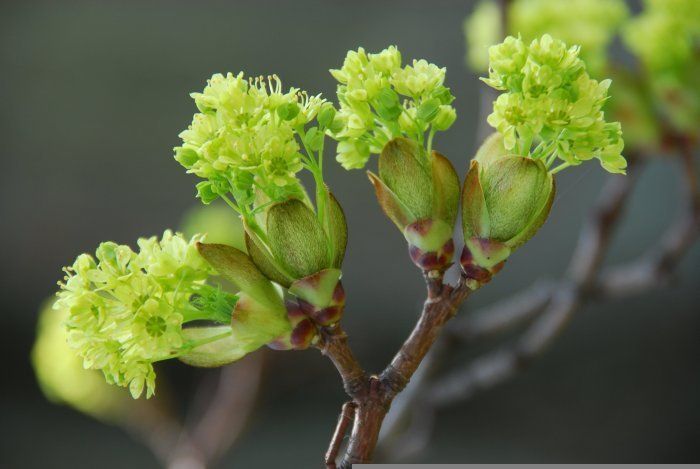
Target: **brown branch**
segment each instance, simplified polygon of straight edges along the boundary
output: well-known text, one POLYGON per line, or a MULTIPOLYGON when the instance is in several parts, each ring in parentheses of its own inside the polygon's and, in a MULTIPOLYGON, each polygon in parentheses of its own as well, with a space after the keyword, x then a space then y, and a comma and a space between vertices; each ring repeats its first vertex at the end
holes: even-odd
POLYGON ((352 398, 356 401, 365 397, 368 392, 369 385, 368 378, 366 373, 357 360, 348 344, 347 333, 337 324, 330 327, 320 329, 320 340, 316 347, 332 361, 341 377, 345 391, 352 398))
POLYGON ((456 312, 459 306, 470 294, 471 290, 462 281, 455 287, 447 285, 439 288, 431 288, 428 281, 430 297, 425 303, 420 317, 413 330, 391 362, 379 376, 369 376, 364 394, 354 396, 356 406, 354 423, 347 448, 339 466, 344 469, 349 468, 354 464, 368 462, 375 448, 384 419, 393 399, 404 389, 433 344, 444 325, 456 312))
POLYGON ((397 395, 386 418, 380 434, 378 447, 379 459, 386 460, 386 455, 393 455, 389 459, 393 461, 408 459, 422 450, 428 441, 426 437, 430 434, 434 420, 434 411, 427 406, 414 406, 420 399, 425 383, 430 381, 441 369, 445 362, 444 358, 449 356, 456 348, 458 339, 448 334, 443 334, 437 340, 404 390, 397 395))
POLYGON ((472 291, 461 281, 456 287, 446 286, 438 298, 426 301, 419 319, 413 330, 391 362, 382 373, 381 378, 382 382, 387 388, 387 395, 392 398, 404 389, 441 331, 445 323, 454 316, 459 306, 469 295, 472 291))
POLYGON ((337 456, 344 438, 347 432, 348 426, 353 422, 356 406, 354 402, 350 401, 343 404, 334 433, 333 433, 329 447, 325 455, 324 459, 327 469, 335 469, 337 456))

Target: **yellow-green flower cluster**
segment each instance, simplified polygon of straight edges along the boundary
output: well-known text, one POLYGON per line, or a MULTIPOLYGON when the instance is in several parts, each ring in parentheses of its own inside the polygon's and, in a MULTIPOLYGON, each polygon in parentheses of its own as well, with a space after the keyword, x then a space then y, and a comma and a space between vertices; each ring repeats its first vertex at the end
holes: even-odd
POLYGON ((154 362, 175 357, 200 344, 186 339, 182 326, 189 321, 204 319, 228 323, 236 298, 206 284, 206 279, 215 272, 198 253, 195 245, 199 237, 188 240, 167 230, 160 241, 156 237, 139 239, 139 252, 134 252, 129 246, 108 242, 100 244, 94 256, 81 254, 71 267, 65 269, 66 274, 54 308, 69 311, 66 323, 69 344, 81 357, 85 368, 102 370, 108 382, 129 388, 134 397, 140 396, 145 388, 149 397, 154 393, 155 384, 154 362))
MULTIPOLYGON (((588 71, 595 76, 601 73, 607 61, 607 49, 616 32, 628 15, 628 10, 623 0, 516 0, 511 2, 507 13, 508 29, 507 34, 520 35, 525 41, 530 41, 545 34, 549 34, 570 44, 577 44, 581 46, 580 58, 586 63, 588 71)), ((477 71, 486 71, 488 66, 488 47, 499 42, 502 36, 501 15, 496 1, 485 0, 478 4, 471 16, 465 22, 465 33, 467 40, 469 64, 477 71)))
POLYGON ((697 78, 700 71, 700 3, 696 0, 646 0, 644 11, 630 21, 623 33, 623 38, 627 47, 635 53, 643 64, 650 78, 652 88, 669 120, 682 131, 696 132, 700 121, 700 84, 697 78))
POLYGON ((434 132, 448 129, 456 119, 455 109, 450 105, 454 98, 444 83, 446 70, 424 60, 414 60, 411 65, 402 66, 401 54, 394 45, 376 54, 368 53, 362 48, 348 53, 341 68, 329 71, 339 83, 337 90, 340 108, 331 132, 333 137, 338 140, 337 160, 347 169, 362 168, 372 154, 378 154, 389 140, 403 136, 414 140, 430 149, 434 132))
POLYGON ((621 154, 624 144, 619 122, 606 122, 602 108, 606 100, 610 80, 597 81, 590 78, 584 63, 578 56, 579 46, 568 47, 563 41, 545 35, 527 45, 521 38, 509 37, 502 43, 489 49, 490 69, 488 78, 482 80, 494 89, 506 91, 498 97, 494 104, 494 110, 487 120, 502 135, 506 149, 519 155, 542 159, 549 169, 557 158, 564 162, 552 172, 595 158, 599 159, 602 166, 609 172, 624 173, 626 162, 621 154))
POLYGON ((191 93, 199 110, 188 129, 181 133, 182 146, 175 148, 175 159, 191 172, 207 180, 197 185, 199 197, 206 203, 231 193, 242 211, 253 202, 254 188, 260 188, 271 200, 281 200, 290 195, 300 194, 301 189, 296 174, 302 169, 304 160, 297 135, 304 135, 304 126, 314 119, 323 106, 324 100, 317 96, 310 96, 296 87, 284 91, 279 77, 246 79, 242 73, 235 75, 213 74, 202 93, 191 93))

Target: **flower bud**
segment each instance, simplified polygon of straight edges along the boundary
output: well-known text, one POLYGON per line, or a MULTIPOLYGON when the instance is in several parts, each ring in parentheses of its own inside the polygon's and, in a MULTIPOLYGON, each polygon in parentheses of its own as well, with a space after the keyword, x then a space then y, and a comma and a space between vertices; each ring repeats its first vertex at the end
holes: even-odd
POLYGON ((452 106, 448 105, 441 105, 435 118, 432 123, 435 129, 439 131, 444 131, 450 128, 456 119, 456 111, 452 106))
POLYGON ((487 282, 512 252, 531 238, 543 224, 549 214, 555 191, 554 179, 541 161, 507 154, 501 150, 502 143, 495 137, 490 137, 484 144, 471 164, 464 185, 462 195, 462 224, 465 242, 465 249, 461 261, 465 276, 479 285, 487 282))
POLYGON ((435 151, 429 156, 413 140, 398 138, 389 142, 383 149, 379 159, 379 177, 369 171, 368 175, 375 188, 376 195, 380 205, 385 213, 403 233, 409 245, 409 251, 412 259, 417 266, 426 271, 443 271, 450 265, 454 248, 452 237, 453 228, 456 220, 459 195, 459 179, 449 160, 435 151))
POLYGON ((330 127, 334 120, 336 115, 336 111, 332 104, 328 103, 324 103, 319 111, 317 118, 318 123, 320 128, 323 129, 330 127))

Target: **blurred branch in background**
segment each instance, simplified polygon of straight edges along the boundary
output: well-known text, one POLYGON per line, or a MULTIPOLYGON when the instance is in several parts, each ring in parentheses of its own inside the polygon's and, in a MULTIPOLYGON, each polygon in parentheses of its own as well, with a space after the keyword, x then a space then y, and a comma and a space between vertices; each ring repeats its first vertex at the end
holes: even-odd
POLYGON ((253 411, 260 384, 264 360, 264 351, 260 351, 241 361, 228 365, 221 369, 214 383, 207 379, 200 384, 195 400, 203 407, 197 416, 191 416, 183 428, 178 442, 171 454, 168 466, 171 469, 197 469, 209 467, 221 457, 235 442, 245 429, 245 425, 253 411))

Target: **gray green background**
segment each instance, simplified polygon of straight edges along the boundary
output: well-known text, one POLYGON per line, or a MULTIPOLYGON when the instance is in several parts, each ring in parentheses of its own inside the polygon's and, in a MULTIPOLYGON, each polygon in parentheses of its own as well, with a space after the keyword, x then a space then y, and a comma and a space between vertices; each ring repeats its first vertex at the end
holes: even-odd
MULTIPOLYGON (((372 51, 396 43, 406 59, 421 57, 448 68, 447 81, 457 99, 458 120, 450 131, 437 137, 436 145, 463 173, 475 147, 479 81, 465 66, 461 21, 473 5, 467 1, 298 1, 292 2, 249 1, 227 2, 3 2, 0 6, 0 254, 2 393, 0 404, 0 466, 11 468, 149 468, 156 464, 150 453, 122 432, 45 401, 38 390, 28 360, 38 305, 55 290, 61 267, 105 238, 126 244, 177 225, 184 210, 194 205, 195 181, 172 158, 171 150, 195 109, 188 92, 201 89, 211 73, 244 70, 250 75, 278 73, 285 82, 333 98, 334 82, 326 70, 340 65, 347 50, 361 45, 372 51)), ((549 351, 519 378, 438 415, 438 431, 423 462, 697 462, 700 451, 699 295, 700 250, 696 247, 685 257, 679 281, 668 289, 648 291, 636 298, 586 306, 549 351)), ((410 263, 402 237, 382 215, 362 171, 345 172, 333 163, 326 176, 347 214, 350 241, 343 273, 348 300, 345 324, 362 363, 372 370, 382 368, 411 328, 423 297, 422 279, 410 263)), ((332 366, 315 351, 271 354, 258 409, 246 434, 219 467, 318 467, 344 395, 332 366)), ((529 245, 514 255, 496 281, 469 301, 470 308, 488 304, 537 280, 561 275, 585 215, 599 191, 605 175, 594 163, 561 174, 560 190, 548 223, 529 245)), ((612 261, 623 261, 644 252, 680 210, 676 168, 660 160, 647 167, 613 247, 612 261)), ((203 372, 172 363, 165 370, 185 395, 203 372)))

